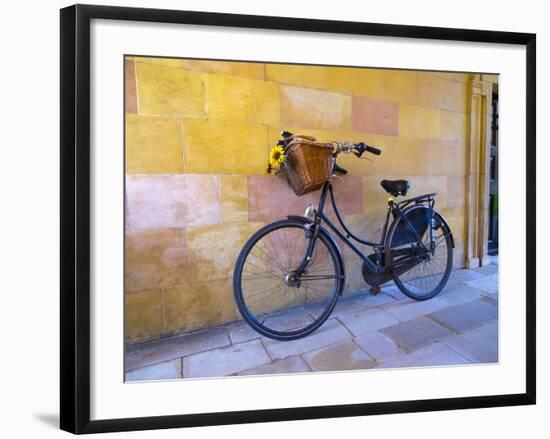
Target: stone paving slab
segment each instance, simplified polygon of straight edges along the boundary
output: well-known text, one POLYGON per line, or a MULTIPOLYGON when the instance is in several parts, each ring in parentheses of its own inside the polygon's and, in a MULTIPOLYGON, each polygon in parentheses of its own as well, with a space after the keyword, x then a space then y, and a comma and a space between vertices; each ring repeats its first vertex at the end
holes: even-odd
POLYGON ((277 374, 281 374, 298 373, 309 372, 312 370, 301 356, 297 355, 280 360, 277 360, 272 363, 266 364, 237 373, 237 375, 254 375, 277 374))
POLYGON ((434 298, 426 301, 415 301, 411 299, 401 301, 397 303, 383 306, 382 309, 399 321, 405 321, 412 320, 434 311, 441 310, 449 305, 444 302, 439 301, 434 298))
POLYGON ((391 315, 380 309, 367 309, 363 311, 343 313, 338 316, 338 320, 355 336, 379 330, 383 328, 397 324, 399 321, 391 315))
POLYGON ((463 284, 458 286, 447 289, 445 289, 432 299, 430 299, 447 304, 448 306, 452 306, 482 298, 484 294, 476 288, 472 288, 463 284))
POLYGON ((498 264, 494 264, 490 263, 492 264, 488 264, 481 267, 470 269, 472 270, 482 274, 487 275, 498 273, 498 264))
POLYGON ((494 329, 491 324, 483 327, 471 330, 459 335, 454 335, 442 341, 446 345, 470 361, 476 363, 494 363, 498 362, 498 345, 497 338, 493 336, 494 329))
POLYGON ((450 279, 454 279, 459 281, 461 282, 465 282, 485 277, 486 276, 482 273, 477 272, 472 269, 463 269, 461 270, 453 270, 451 274, 450 279))
POLYGON ((471 287, 476 288, 489 294, 496 294, 498 291, 498 274, 491 275, 485 276, 483 278, 469 281, 464 283, 471 287))
POLYGON ((125 373, 125 380, 129 382, 134 381, 168 380, 171 379, 181 379, 182 377, 181 359, 177 359, 148 366, 132 371, 125 373))
POLYGON ((406 295, 401 292, 394 282, 390 282, 392 283, 383 284, 385 285, 381 287, 381 293, 383 293, 392 296, 396 301, 403 300, 403 299, 410 300, 406 295))
POLYGON ((442 366, 466 364, 471 364, 468 360, 461 355, 439 342, 434 343, 408 354, 404 354, 398 355, 374 368, 391 368, 414 367, 442 366))
POLYGON ((248 325, 245 321, 241 321, 227 325, 227 328, 232 345, 233 344, 240 343, 251 340, 261 338, 262 336, 248 325))
POLYGON ((410 299, 404 300, 383 306, 382 309, 401 321, 411 320, 427 314, 441 310, 453 305, 471 301, 483 297, 483 293, 476 289, 461 285, 441 292, 433 298, 425 301, 417 301, 410 299))
POLYGON ((391 358, 400 354, 404 354, 404 351, 400 349, 392 339, 379 332, 374 332, 354 338, 354 341, 373 358, 380 363, 385 359, 391 358))
POLYGON ((211 350, 188 356, 183 358, 183 377, 217 377, 235 374, 245 370, 272 362, 260 340, 252 340, 252 341, 211 350))
POLYGON ((265 326, 267 327, 276 329, 280 331, 285 331, 304 327, 314 322, 314 320, 307 312, 305 307, 299 307, 293 310, 269 316, 265 320, 265 326))
POLYGON ((472 331, 481 336, 486 336, 491 337, 497 340, 499 339, 499 322, 498 320, 494 320, 489 322, 478 328, 473 329, 472 331))
POLYGON ((344 296, 340 298, 333 312, 332 316, 339 316, 340 314, 352 312, 365 309, 369 309, 381 306, 388 303, 392 303, 396 301, 391 295, 381 293, 377 295, 373 295, 369 292, 366 292, 356 297, 349 297, 344 296))
POLYGON ((494 320, 498 318, 498 307, 481 300, 476 300, 444 309, 440 311, 430 314, 429 317, 445 327, 455 332, 462 332, 482 325, 490 320, 494 320))
POLYGON ((355 370, 372 368, 378 363, 355 343, 351 339, 343 342, 304 354, 305 360, 313 371, 330 371, 355 370))
POLYGON ((411 352, 435 341, 443 339, 452 334, 448 329, 425 317, 422 317, 417 319, 406 321, 390 327, 381 330, 381 332, 391 338, 402 349, 407 352, 411 352))
POLYGON ((153 364, 215 348, 229 345, 230 341, 225 327, 218 327, 179 336, 169 337, 158 341, 145 343, 131 346, 127 349, 125 357, 125 370, 132 370, 153 364))
MULTIPOLYGON (((331 317, 338 317, 339 315, 351 312, 378 307, 385 304, 395 302, 395 299, 390 295, 382 293, 375 296, 366 291, 360 293, 351 295, 344 295, 338 299, 336 306, 331 315, 331 317)), ((311 305, 310 311, 318 315, 320 311, 324 310, 324 306, 311 305)))
POLYGON ((311 334, 303 338, 290 341, 281 341, 270 339, 264 339, 265 346, 273 360, 286 358, 287 357, 300 354, 318 349, 322 347, 337 343, 346 339, 351 338, 351 335, 345 327, 335 319, 328 319, 321 327, 311 334))

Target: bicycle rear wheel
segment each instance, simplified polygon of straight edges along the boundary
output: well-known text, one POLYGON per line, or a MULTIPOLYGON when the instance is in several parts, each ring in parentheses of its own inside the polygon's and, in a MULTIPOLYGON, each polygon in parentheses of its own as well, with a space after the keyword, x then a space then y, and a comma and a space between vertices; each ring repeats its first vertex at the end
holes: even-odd
POLYGON ((328 318, 336 303, 343 284, 343 269, 338 250, 326 232, 320 231, 310 260, 304 273, 298 277, 295 272, 305 256, 310 239, 306 224, 293 220, 285 220, 267 225, 250 238, 241 251, 234 270, 234 295, 237 307, 245 321, 260 334, 279 340, 291 340, 306 336, 315 330, 328 318))
POLYGON ((432 211, 427 206, 419 205, 406 211, 405 216, 417 232, 428 252, 419 244, 408 224, 402 218, 398 218, 392 225, 388 234, 386 252, 386 263, 388 267, 392 267, 392 276, 398 288, 406 295, 415 300, 426 300, 432 298, 442 290, 446 284, 452 271, 453 251, 451 232, 443 219, 437 212, 433 212, 433 222, 430 228, 429 223, 432 211), (430 249, 431 240, 432 227, 434 236, 433 244, 430 249))

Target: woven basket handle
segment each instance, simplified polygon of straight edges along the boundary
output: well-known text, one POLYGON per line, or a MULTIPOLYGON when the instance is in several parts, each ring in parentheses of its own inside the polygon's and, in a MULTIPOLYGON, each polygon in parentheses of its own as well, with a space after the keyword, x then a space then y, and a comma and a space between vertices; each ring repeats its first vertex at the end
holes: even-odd
POLYGON ((316 138, 312 136, 305 135, 299 134, 294 134, 290 137, 289 137, 285 148, 284 149, 285 154, 287 150, 292 146, 304 140, 310 142, 316 142, 316 138))

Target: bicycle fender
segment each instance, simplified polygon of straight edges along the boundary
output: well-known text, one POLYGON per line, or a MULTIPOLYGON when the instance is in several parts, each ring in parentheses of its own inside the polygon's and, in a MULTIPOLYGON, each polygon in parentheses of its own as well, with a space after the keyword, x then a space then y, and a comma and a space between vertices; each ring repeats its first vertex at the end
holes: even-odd
POLYGON ((446 226, 449 231, 450 238, 451 242, 452 248, 455 248, 455 244, 454 237, 452 231, 447 222, 444 218, 439 212, 435 211, 434 210, 435 215, 437 215, 440 219, 442 223, 446 226))
MULTIPOLYGON (((321 226, 319 231, 324 234, 331 242, 335 247, 337 251, 340 264, 342 268, 342 285, 340 289, 339 295, 341 296, 343 293, 344 287, 343 283, 345 278, 345 267, 343 255, 340 246, 336 240, 325 228, 321 226)), ((308 218, 303 216, 293 215, 289 215, 286 217, 290 220, 293 220, 301 222, 305 224, 311 224, 314 222, 308 218)))
POLYGON ((297 220, 306 223, 313 223, 313 220, 307 217, 298 215, 289 215, 288 214, 287 219, 292 220, 297 220))
MULTIPOLYGON (((449 232, 451 243, 452 248, 455 248, 455 243, 453 234, 451 229, 449 225, 445 219, 438 211, 434 210, 434 215, 437 215, 440 219, 443 224, 449 231, 449 232)), ((413 205, 403 210, 403 214, 405 215, 411 210, 418 208, 418 205, 413 205)), ((387 234, 389 237, 389 232, 394 226, 398 219, 394 219, 394 220, 388 229, 388 234, 387 234)), ((385 244, 385 248, 387 251, 389 243, 387 241, 385 244)))

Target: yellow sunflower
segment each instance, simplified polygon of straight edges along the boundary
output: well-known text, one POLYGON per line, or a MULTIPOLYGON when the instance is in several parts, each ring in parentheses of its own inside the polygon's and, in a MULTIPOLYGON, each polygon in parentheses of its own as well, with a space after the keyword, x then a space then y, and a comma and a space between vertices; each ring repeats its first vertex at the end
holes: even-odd
POLYGON ((285 159, 284 149, 280 146, 276 146, 271 150, 269 160, 269 164, 273 167, 279 168, 283 163, 285 159))

